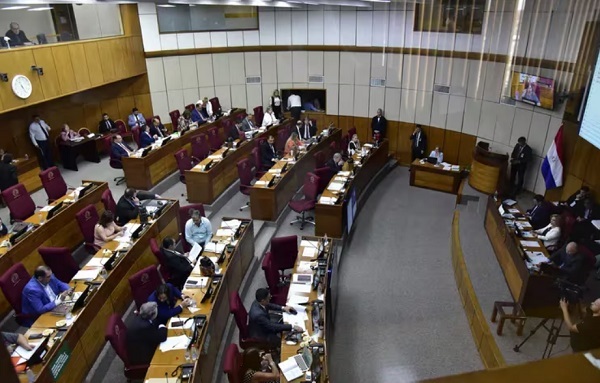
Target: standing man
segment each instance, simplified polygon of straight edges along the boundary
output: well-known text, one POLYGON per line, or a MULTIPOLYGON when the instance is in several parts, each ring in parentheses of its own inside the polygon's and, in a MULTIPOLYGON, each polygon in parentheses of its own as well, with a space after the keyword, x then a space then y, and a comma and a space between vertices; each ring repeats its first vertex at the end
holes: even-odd
POLYGON ((417 125, 413 133, 410 137, 410 139, 412 142, 411 147, 412 151, 411 162, 418 158, 423 158, 427 144, 426 135, 422 130, 421 125, 417 125))
POLYGON ((294 93, 291 93, 287 101, 288 110, 290 110, 292 119, 298 121, 296 120, 300 120, 301 116, 301 109, 302 105, 300 96, 294 93))
POLYGON ((385 136, 387 126, 387 122, 386 118, 382 116, 382 110, 380 107, 377 111, 377 115, 372 118, 371 129, 372 127, 372 136, 375 136, 378 132, 380 136, 380 140, 381 140, 386 137, 385 136))
POLYGON ((525 137, 520 137, 511 155, 511 173, 510 180, 511 188, 514 188, 514 195, 518 194, 521 191, 523 186, 525 173, 529 162, 532 156, 532 148, 528 145, 525 137), (517 182, 515 186, 515 178, 517 178, 517 182))
POLYGON ((33 115, 33 121, 29 127, 29 132, 31 140, 34 146, 40 151, 41 155, 40 161, 43 170, 48 168, 54 166, 51 149, 49 132, 51 129, 39 115, 33 115))
POLYGON ((136 126, 141 128, 146 125, 146 121, 143 115, 139 112, 137 108, 134 107, 132 110, 132 114, 128 116, 128 124, 131 128, 136 127, 136 126))
POLYGON ((135 315, 130 325, 128 325, 126 341, 129 359, 132 365, 146 365, 150 363, 158 345, 167 339, 167 327, 163 324, 159 324, 157 320, 158 312, 158 306, 156 302, 148 302, 141 305, 139 311, 139 315, 135 315))

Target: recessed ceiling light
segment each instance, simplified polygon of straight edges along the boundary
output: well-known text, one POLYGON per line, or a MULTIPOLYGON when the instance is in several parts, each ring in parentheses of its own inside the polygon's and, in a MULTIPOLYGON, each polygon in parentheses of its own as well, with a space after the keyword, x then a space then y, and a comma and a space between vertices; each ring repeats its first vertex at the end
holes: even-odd
POLYGON ((15 10, 26 9, 30 7, 28 6, 10 6, 6 7, 0 8, 2 10, 15 10))
POLYGON ((40 11, 51 10, 54 8, 52 7, 39 7, 37 8, 33 8, 27 10, 29 11, 40 11))
POLYGON ((171 8, 176 7, 175 5, 171 4, 158 4, 155 6, 165 8, 171 8))

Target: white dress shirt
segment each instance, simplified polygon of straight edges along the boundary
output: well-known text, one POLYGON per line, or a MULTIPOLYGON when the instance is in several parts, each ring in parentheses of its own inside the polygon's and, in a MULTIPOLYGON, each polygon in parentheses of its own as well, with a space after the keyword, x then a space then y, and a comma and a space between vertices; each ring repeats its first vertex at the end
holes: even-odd
POLYGON ((276 106, 280 106, 281 104, 281 99, 278 95, 277 97, 273 97, 273 105, 276 106))
POLYGON ((439 155, 437 155, 435 150, 434 150, 430 153, 429 157, 434 157, 438 159, 438 163, 444 162, 443 161, 443 152, 439 152, 439 155))
POLYGON ((50 300, 51 301, 56 303, 57 305, 61 303, 62 301, 62 299, 58 296, 55 294, 50 285, 51 284, 44 285, 38 281, 43 288, 45 292, 50 300))
POLYGON ((301 107, 301 100, 300 96, 296 95, 290 95, 288 98, 288 109, 290 108, 297 107, 301 107))
POLYGON ((267 127, 271 125, 279 123, 278 122, 278 120, 276 118, 274 113, 273 112, 271 113, 265 113, 263 117, 262 126, 263 127, 267 127))
POLYGON ((542 241, 545 247, 556 246, 561 236, 561 232, 560 227, 553 227, 550 223, 545 227, 534 231, 538 234, 538 238, 542 241))
POLYGON ((40 120, 40 122, 32 122, 29 127, 29 132, 33 145, 37 145, 36 141, 47 141, 49 138, 49 132, 51 128, 46 124, 44 120, 40 120))
POLYGON ((208 102, 207 100, 206 105, 206 111, 209 117, 211 117, 213 116, 213 112, 212 105, 209 100, 208 102))

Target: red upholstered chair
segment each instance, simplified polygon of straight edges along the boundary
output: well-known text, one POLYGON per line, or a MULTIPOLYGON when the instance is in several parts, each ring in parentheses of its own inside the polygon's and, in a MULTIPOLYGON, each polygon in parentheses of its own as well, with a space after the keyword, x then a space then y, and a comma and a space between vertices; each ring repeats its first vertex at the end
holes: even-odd
POLYGON ((191 144, 192 156, 196 158, 199 162, 203 160, 208 157, 210 150, 206 135, 205 134, 201 134, 196 136, 192 139, 191 144))
POLYGON ((218 97, 213 97, 215 98, 211 98, 209 101, 211 104, 213 112, 213 114, 220 115, 222 112, 221 106, 219 101, 218 97))
POLYGON ((152 126, 153 118, 154 117, 150 117, 145 119, 147 127, 148 126, 152 126))
POLYGON ((170 112, 169 111, 170 120, 171 118, 172 126, 174 131, 177 129, 178 125, 178 120, 181 114, 180 114, 179 110, 174 110, 170 112))
POLYGON ((276 147, 276 151, 282 155, 284 154, 286 142, 289 137, 287 133, 284 129, 280 129, 277 133, 277 137, 275 147, 276 147))
POLYGON ((39 247, 38 251, 47 266, 49 266, 56 277, 61 281, 68 283, 79 270, 79 266, 75 261, 69 248, 63 247, 39 247))
POLYGON ((329 146, 329 151, 330 149, 331 154, 338 152, 338 142, 332 141, 329 146))
POLYGON ((131 131, 132 131, 133 138, 138 148, 142 147, 141 146, 140 142, 140 138, 141 132, 139 127, 133 127, 131 131))
POLYGON ((233 316, 239 331, 239 346, 244 349, 251 347, 261 347, 265 342, 255 338, 250 338, 248 326, 248 314, 237 291, 231 291, 229 298, 230 313, 234 315, 233 316))
POLYGON ((169 280, 171 276, 168 268, 166 259, 160 248, 158 243, 155 238, 151 238, 149 242, 151 251, 157 259, 161 266, 160 271, 161 274, 165 280, 169 280))
POLYGON ((291 236, 277 237, 271 239, 270 248, 270 261, 273 268, 281 273, 280 277, 284 280, 283 276, 285 270, 293 269, 295 265, 298 253, 298 247, 297 236, 291 236))
POLYGON ((328 167, 323 167, 321 168, 315 169, 314 173, 318 178, 319 176, 319 183, 318 187, 317 194, 319 194, 323 193, 329 182, 333 176, 333 174, 330 168, 328 167))
POLYGON ((347 151, 349 143, 349 135, 347 134, 345 135, 343 135, 340 142, 340 146, 339 151, 340 151, 342 155, 347 155, 347 151))
POLYGON ((326 155, 324 151, 322 150, 314 154, 313 156, 315 160, 315 168, 320 168, 325 166, 326 162, 326 155))
POLYGON ((184 252, 190 252, 191 247, 185 239, 185 224, 190 218, 190 210, 197 210, 200 212, 201 216, 206 217, 205 212, 203 204, 188 204, 190 205, 180 206, 179 211, 179 227, 181 231, 180 236, 181 241, 184 252))
POLYGON ((263 106, 258 106, 253 109, 254 113, 254 121, 257 126, 262 126, 263 116, 264 118, 264 113, 263 106))
POLYGON ((348 134, 350 140, 353 136, 353 135, 357 133, 357 129, 355 127, 351 127, 353 128, 348 129, 348 134))
MULTIPOLYGON (((237 163, 238 176, 240 180, 240 192, 245 195, 249 197, 252 185, 251 183, 253 178, 252 171, 252 166, 249 159, 245 158, 237 163)), ((244 206, 240 207, 240 211, 250 206, 250 202, 247 202, 244 206)))
POLYGON ((185 109, 191 112, 195 109, 195 104, 189 104, 185 106, 185 109))
POLYGON ((60 172, 56 166, 53 166, 39 173, 42 185, 43 186, 48 197, 48 202, 51 203, 65 195, 67 191, 67 186, 60 172))
POLYGON ((237 123, 236 125, 235 123, 235 128, 237 131, 240 142, 242 142, 246 140, 246 136, 244 131, 242 129, 242 125, 241 123, 237 123))
POLYGON ((25 314, 22 313, 22 292, 25 286, 30 281, 31 277, 21 262, 19 262, 11 266, 5 273, 0 276, 0 288, 9 303, 15 312, 15 319, 20 325, 29 327, 29 324, 36 316, 25 314))
POLYGON ((110 211, 115 215, 116 215, 116 204, 111 192, 109 188, 102 193, 101 200, 104 206, 105 210, 110 211))
POLYGON ((151 265, 139 271, 128 278, 134 301, 138 309, 139 309, 141 305, 147 302, 150 295, 159 285, 163 283, 163 278, 156 265, 151 265))
POLYGON ((110 316, 105 329, 105 340, 109 342, 119 357, 120 357, 124 364, 124 374, 128 381, 135 380, 143 380, 150 365, 131 365, 128 353, 127 342, 127 329, 119 314, 114 313, 110 316))
POLYGON ((22 221, 32 216, 35 212, 36 206, 23 184, 19 183, 6 189, 1 192, 2 197, 10 212, 11 219, 18 221, 22 221))
MULTIPOLYGON (((114 169, 123 169, 122 161, 119 158, 113 157, 111 152, 109 150, 110 155, 109 162, 109 166, 114 169)), ((115 177, 114 180, 116 183, 116 185, 119 185, 125 182, 126 182, 126 178, 123 176, 119 177, 115 177)))
POLYGON ((113 135, 109 135, 111 134, 107 135, 103 138, 104 150, 105 152, 110 154, 111 153, 112 143, 112 139, 113 135))
POLYGON ((242 356, 236 344, 230 344, 227 348, 225 352, 224 360, 223 365, 223 372, 227 375, 229 383, 241 383, 242 366, 243 360, 242 356))
POLYGON ((207 130, 209 140, 210 148, 213 152, 219 150, 221 147, 223 142, 222 141, 219 135, 218 129, 217 127, 213 127, 207 130))
POLYGON ((94 205, 90 204, 76 213, 76 219, 84 238, 86 250, 91 254, 95 254, 100 248, 94 244, 94 229, 99 219, 98 213, 94 205))
POLYGON ((265 254, 262 264, 262 267, 269 290, 272 296, 271 302, 277 304, 284 306, 286 305, 287 297, 289 289, 289 285, 281 285, 279 272, 275 265, 272 261, 272 254, 270 251, 265 254))
POLYGON ((253 148, 251 152, 252 154, 252 160, 254 163, 255 168, 254 177, 257 180, 261 178, 267 171, 263 170, 262 164, 261 161, 261 157, 259 148, 253 148))
POLYGON ((90 130, 84 127, 83 127, 78 130, 78 134, 82 136, 86 136, 90 134, 91 133, 90 130))
POLYGON ((127 128, 127 124, 122 120, 119 119, 115 121, 115 124, 119 130, 119 136, 120 134, 123 139, 130 137, 132 137, 133 133, 127 128))
POLYGON ((306 173, 303 190, 304 198, 300 200, 293 200, 289 202, 290 208, 294 211, 301 214, 301 216, 297 216, 295 220, 290 223, 291 224, 299 222, 301 223, 300 227, 301 231, 306 223, 314 225, 314 218, 305 216, 306 212, 314 209, 315 207, 319 184, 319 177, 314 174, 315 173, 306 173))
POLYGON ((198 162, 197 159, 190 157, 186 149, 184 148, 178 151, 174 154, 180 174, 180 181, 185 184, 185 172, 193 168, 194 164, 198 162))

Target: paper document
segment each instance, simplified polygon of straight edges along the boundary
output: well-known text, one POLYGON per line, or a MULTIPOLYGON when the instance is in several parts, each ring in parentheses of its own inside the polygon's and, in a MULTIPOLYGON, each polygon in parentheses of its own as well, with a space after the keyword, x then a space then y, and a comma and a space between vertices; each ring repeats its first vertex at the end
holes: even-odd
POLYGON ((99 273, 101 270, 101 268, 97 268, 93 269, 87 270, 82 270, 78 271, 72 279, 72 280, 76 280, 91 281, 97 278, 99 273))
POLYGON ((237 230, 237 228, 241 225, 242 221, 235 219, 227 221, 226 220, 222 221, 221 226, 221 228, 228 228, 232 230, 237 230))
POLYGON ((537 265, 541 263, 545 263, 549 262, 549 260, 542 252, 538 252, 526 251, 527 256, 528 256, 531 261, 531 263, 537 265))
POLYGON ((218 229, 215 235, 215 236, 220 237, 230 237, 234 235, 235 233, 235 231, 231 229, 218 229))
POLYGON ((94 257, 96 258, 91 258, 89 262, 84 266, 86 267, 103 267, 105 263, 110 259, 108 258, 100 258, 94 257))
POLYGON ((292 283, 308 284, 312 284, 313 280, 313 274, 311 273, 296 273, 292 275, 292 283))
POLYGON ((226 245, 222 243, 209 242, 205 244, 205 250, 208 252, 217 253, 221 254, 224 250, 226 245))
POLYGON ((48 205, 50 206, 45 206, 40 209, 40 212, 47 212, 51 210, 54 206, 48 205))
POLYGON ((182 336, 169 337, 163 342, 159 345, 161 352, 166 352, 174 350, 179 350, 186 349, 189 343, 189 338, 185 335, 180 335, 182 336))
POLYGON ((373 146, 373 144, 367 143, 366 142, 363 146, 367 148, 372 148, 373 146))
POLYGON ((193 328, 194 320, 190 320, 186 323, 178 326, 173 326, 173 323, 177 323, 177 322, 181 323, 186 321, 187 318, 176 318, 174 317, 169 320, 167 327, 169 329, 189 329, 193 328))
POLYGON ((526 229, 532 228, 531 224, 529 222, 525 221, 516 221, 515 224, 521 229, 528 228, 526 229))
POLYGON ((513 206, 518 202, 512 199, 507 199, 503 201, 503 204, 506 204, 508 206, 513 206))
POLYGON ((222 159, 222 155, 218 154, 220 155, 212 155, 208 156, 208 159, 213 160, 218 160, 222 159))
POLYGON ((534 238, 534 233, 529 231, 523 231, 521 234, 522 237, 525 238, 534 238))
POLYGON ((340 176, 344 176, 346 177, 350 176, 351 172, 349 171, 339 171, 337 174, 340 176))
POLYGON ((287 305, 296 306, 294 305, 298 305, 309 302, 309 298, 305 296, 293 295, 288 295, 287 300, 287 305))
POLYGON ((154 206, 147 206, 146 209, 149 214, 151 214, 158 210, 158 207, 154 206))
POLYGON ((296 295, 303 294, 309 294, 312 290, 312 286, 309 284, 304 284, 292 283, 289 285, 289 289, 288 294, 296 295))
POLYGON ((281 172, 281 168, 277 168, 279 169, 270 169, 269 168, 268 173, 275 174, 280 174, 281 172))
POLYGON ((261 187, 265 187, 267 186, 269 181, 256 181, 254 185, 254 186, 261 187))
POLYGON ((540 247, 540 244, 536 241, 531 241, 521 240, 520 242, 521 246, 526 247, 540 247))
POLYGON ((187 289, 202 288, 206 287, 208 284, 209 278, 207 277, 196 277, 192 278, 187 279, 184 287, 187 289))
POLYGON ((460 166, 458 165, 452 165, 451 170, 454 171, 458 171, 460 170, 460 166))
POLYGON ((347 181, 347 177, 337 176, 335 178, 334 176, 334 181, 337 182, 342 182, 342 183, 347 181))
POLYGON ((327 187, 328 190, 335 191, 339 191, 342 189, 343 189, 344 184, 342 183, 335 182, 331 182, 327 187))
POLYGON ((520 210, 514 208, 510 208, 509 207, 508 212, 513 213, 519 214, 520 212, 520 210))
POLYGON ((593 225, 597 228, 596 229, 600 230, 600 220, 593 220, 591 221, 592 225, 593 225))
POLYGON ((22 361, 24 362, 30 359, 33 355, 39 346, 41 345, 42 341, 38 342, 33 342, 29 341, 28 343, 33 346, 34 346, 32 350, 30 351, 24 349, 23 347, 19 346, 16 348, 12 354, 13 357, 20 357, 24 360, 22 361))
POLYGON ((296 361, 292 358, 290 358, 285 361, 278 364, 280 370, 284 375, 287 381, 291 381, 300 377, 304 374, 302 370, 298 367, 296 361))
POLYGON ((302 257, 311 258, 312 258, 316 257, 317 253, 317 249, 312 247, 305 247, 302 254, 302 257))
POLYGON ((308 273, 312 272, 311 268, 311 264, 312 266, 313 262, 304 261, 300 261, 296 269, 297 272, 300 273, 308 273))
POLYGON ((282 318, 284 323, 287 323, 292 325, 293 326, 298 326, 302 328, 305 332, 307 330, 306 327, 305 322, 308 318, 305 312, 304 313, 305 318, 298 313, 299 314, 295 315, 289 314, 284 312, 282 318))
POLYGON ((199 244, 195 243, 190 251, 188 255, 188 259, 192 264, 196 263, 196 261, 199 255, 202 250, 202 248, 199 244))
POLYGON ((322 204, 334 205, 337 199, 338 198, 330 197, 323 197, 323 196, 319 199, 319 203, 322 204))
POLYGON ((124 242, 120 242, 120 243, 115 250, 116 251, 124 251, 129 249, 130 247, 130 246, 129 242, 123 241, 124 242))
POLYGON ((318 241, 302 240, 301 241, 300 247, 310 247, 317 248, 319 247, 319 243, 318 241))

